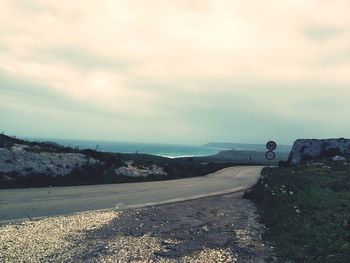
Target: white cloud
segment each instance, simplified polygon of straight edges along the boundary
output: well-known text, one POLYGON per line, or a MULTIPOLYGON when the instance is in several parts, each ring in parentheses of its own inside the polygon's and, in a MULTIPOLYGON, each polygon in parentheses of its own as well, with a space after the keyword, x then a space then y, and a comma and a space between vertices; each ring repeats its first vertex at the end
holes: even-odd
MULTIPOLYGON (((41 85, 42 89, 52 90, 77 101, 94 105, 109 112, 150 119, 168 114, 176 118, 177 126, 187 133, 196 129, 191 121, 186 121, 186 114, 200 108, 204 111, 215 108, 227 110, 227 106, 210 104, 210 98, 215 97, 225 102, 231 95, 237 106, 232 108, 254 115, 262 112, 268 98, 274 98, 275 118, 285 118, 289 115, 297 119, 314 117, 320 120, 332 117, 331 109, 322 107, 329 94, 334 92, 349 96, 350 92, 346 87, 350 84, 350 56, 348 50, 350 42, 350 2, 346 0, 327 1, 323 0, 266 1, 194 0, 95 0, 91 1, 77 0, 71 2, 47 0, 0 0, 0 70, 5 74, 14 75, 41 85), (309 107, 304 98, 314 104, 319 103, 319 107, 309 107), (181 97, 196 96, 191 101, 181 97), (177 108, 176 104, 182 105, 183 112, 177 108), (312 90, 311 94, 304 89, 312 90), (348 58, 344 60, 344 52, 348 58)), ((161 119, 170 132, 175 126, 170 120, 161 119)))

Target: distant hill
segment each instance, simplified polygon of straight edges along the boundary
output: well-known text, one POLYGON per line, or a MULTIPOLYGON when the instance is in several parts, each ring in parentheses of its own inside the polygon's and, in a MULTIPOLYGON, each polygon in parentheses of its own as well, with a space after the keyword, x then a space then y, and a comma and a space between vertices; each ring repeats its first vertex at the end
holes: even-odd
MULTIPOLYGON (((265 152, 266 148, 265 144, 253 144, 233 143, 227 143, 211 142, 206 144, 202 145, 203 147, 214 148, 220 150, 231 150, 233 149, 237 151, 250 151, 265 152)), ((293 146, 287 145, 278 145, 276 152, 282 152, 289 153, 292 147, 293 146)))
MULTIPOLYGON (((264 163, 264 164, 268 163, 268 162, 265 157, 265 153, 262 151, 258 151, 236 150, 221 150, 218 154, 211 156, 211 158, 216 159, 223 161, 225 160, 228 161, 244 162, 248 160, 252 163, 264 163)), ((287 160, 288 158, 289 153, 285 152, 276 152, 276 159, 272 162, 277 162, 280 160, 287 160)))

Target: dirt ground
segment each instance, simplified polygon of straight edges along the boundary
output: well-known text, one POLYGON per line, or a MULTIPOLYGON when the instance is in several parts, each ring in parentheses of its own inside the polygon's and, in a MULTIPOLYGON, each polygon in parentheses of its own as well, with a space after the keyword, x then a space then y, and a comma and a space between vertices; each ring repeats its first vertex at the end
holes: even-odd
POLYGON ((0 227, 0 262, 129 262, 270 262, 274 261, 273 250, 269 245, 262 242, 261 235, 265 228, 257 222, 257 216, 255 207, 251 202, 242 198, 242 193, 230 194, 177 203, 124 211, 91 212, 70 216, 55 217, 37 221, 29 221, 22 223, 7 225, 0 227))

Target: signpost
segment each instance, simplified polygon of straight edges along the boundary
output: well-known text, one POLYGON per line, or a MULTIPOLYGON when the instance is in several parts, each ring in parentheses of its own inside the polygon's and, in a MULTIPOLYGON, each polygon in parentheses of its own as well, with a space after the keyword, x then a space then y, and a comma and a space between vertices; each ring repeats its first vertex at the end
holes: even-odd
POLYGON ((266 143, 266 148, 269 150, 265 153, 265 157, 268 161, 269 159, 269 165, 267 166, 271 167, 270 166, 271 161, 275 159, 276 155, 274 151, 277 147, 277 143, 273 141, 270 141, 266 143))
POLYGON ((266 159, 270 160, 270 161, 275 159, 275 153, 272 151, 267 151, 265 154, 266 159))
POLYGON ((272 141, 268 141, 270 142, 267 142, 266 147, 269 151, 273 151, 276 150, 277 146, 276 142, 272 141))

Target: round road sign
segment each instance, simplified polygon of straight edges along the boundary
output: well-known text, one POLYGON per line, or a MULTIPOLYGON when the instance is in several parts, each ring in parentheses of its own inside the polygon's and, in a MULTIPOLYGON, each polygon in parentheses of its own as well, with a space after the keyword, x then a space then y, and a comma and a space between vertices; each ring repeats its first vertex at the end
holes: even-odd
POLYGON ((272 151, 276 149, 277 147, 277 146, 276 142, 272 141, 268 141, 270 142, 267 142, 266 147, 269 151, 272 151))
POLYGON ((275 159, 275 153, 272 151, 267 151, 265 154, 266 159, 271 160, 275 159))

